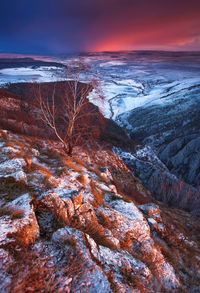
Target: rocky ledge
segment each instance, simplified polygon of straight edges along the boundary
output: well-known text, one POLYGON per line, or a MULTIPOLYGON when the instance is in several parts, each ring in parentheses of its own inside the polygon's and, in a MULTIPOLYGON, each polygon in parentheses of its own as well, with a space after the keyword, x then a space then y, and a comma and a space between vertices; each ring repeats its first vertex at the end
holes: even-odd
POLYGON ((155 201, 151 195, 120 159, 110 151, 84 151, 80 148, 76 148, 72 158, 65 155, 58 143, 26 137, 2 130, 0 138, 0 232, 0 286, 1 292, 132 292, 198 292, 200 280, 199 220, 186 212, 166 207, 165 205, 155 201))

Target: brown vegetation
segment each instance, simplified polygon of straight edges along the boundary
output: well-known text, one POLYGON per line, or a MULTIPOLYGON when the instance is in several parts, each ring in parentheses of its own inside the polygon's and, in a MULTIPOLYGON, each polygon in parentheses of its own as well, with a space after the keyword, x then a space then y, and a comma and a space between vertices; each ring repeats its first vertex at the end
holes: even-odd
POLYGON ((6 206, 4 206, 4 205, 0 207, 0 217, 5 216, 11 216, 9 217, 13 220, 16 219, 20 219, 24 217, 24 211, 23 209, 19 209, 19 208, 12 205, 6 206))
POLYGON ((104 201, 103 200, 104 193, 103 192, 100 188, 98 188, 93 180, 90 180, 90 185, 91 193, 93 194, 95 201, 94 206, 97 206, 103 204, 104 201))
POLYGON ((9 176, 7 177, 1 177, 0 180, 0 195, 3 199, 7 201, 11 201, 18 197, 20 195, 25 192, 27 192, 27 188, 23 182, 16 181, 13 177, 9 176))
MULTIPOLYGON (((68 277, 59 279, 57 277, 57 271, 55 265, 50 266, 48 262, 49 262, 50 258, 44 257, 36 253, 27 251, 22 257, 23 261, 18 260, 17 265, 13 266, 12 271, 13 276, 11 285, 10 292, 18 293, 27 292, 25 293, 32 292, 39 292, 43 293, 47 292, 51 293, 56 292, 62 293, 66 292, 70 292, 67 285, 69 285, 71 280, 68 277), (62 282, 66 284, 63 287, 62 282)), ((66 271, 67 273, 67 266, 66 271)))

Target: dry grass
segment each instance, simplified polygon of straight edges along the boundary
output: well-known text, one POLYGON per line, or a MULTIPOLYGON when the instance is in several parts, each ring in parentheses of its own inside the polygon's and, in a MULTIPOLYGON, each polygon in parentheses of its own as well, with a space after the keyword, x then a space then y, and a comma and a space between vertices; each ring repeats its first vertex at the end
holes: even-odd
POLYGON ((93 164, 91 168, 91 166, 87 169, 90 171, 94 173, 100 178, 101 174, 100 169, 99 171, 99 166, 96 164, 94 164, 94 166, 93 164))
POLYGON ((166 261, 170 263, 174 269, 177 275, 179 275, 179 270, 178 266, 180 259, 179 253, 177 249, 175 248, 170 248, 161 241, 160 241, 154 237, 153 238, 155 247, 158 251, 159 249, 165 258, 166 260, 166 261))
POLYGON ((19 219, 23 218, 25 213, 23 209, 20 209, 16 206, 11 205, 9 206, 1 206, 0 209, 0 217, 5 216, 10 216, 10 217, 12 220, 19 219))
POLYGON ((79 157, 73 156, 73 160, 79 165, 83 167, 86 167, 87 165, 85 161, 81 158, 79 157))
POLYGON ((74 162, 73 158, 72 158, 68 156, 69 157, 63 158, 62 157, 62 162, 64 167, 68 167, 70 169, 75 170, 73 171, 77 172, 81 173, 83 170, 82 166, 78 164, 75 162, 74 162))
POLYGON ((48 180, 51 176, 53 176, 52 172, 48 169, 38 164, 34 163, 31 164, 31 168, 33 171, 37 171, 41 172, 48 180))
POLYGON ((9 136, 8 136, 7 132, 1 129, 0 130, 0 135, 3 139, 4 141, 8 141, 9 140, 9 136))
POLYGON ((1 206, 0 209, 0 217, 5 216, 11 216, 11 215, 13 211, 13 207, 9 206, 10 207, 6 206, 1 206))
POLYGON ((112 230, 113 226, 112 222, 110 221, 108 216, 104 215, 106 214, 104 213, 100 211, 99 213, 98 211, 98 219, 100 224, 104 227, 110 230, 112 230))
POLYGON ((195 257, 200 255, 200 251, 198 247, 198 239, 194 239, 197 246, 193 245, 191 246, 187 240, 187 236, 190 240, 197 235, 195 235, 196 232, 198 237, 199 233, 199 228, 198 223, 199 222, 195 223, 195 218, 191 219, 193 217, 183 211, 173 209, 173 216, 171 211, 170 213, 168 210, 162 211, 162 217, 165 222, 167 234, 163 237, 166 243, 166 246, 161 242, 154 239, 155 246, 160 248, 162 253, 166 259, 173 267, 177 276, 179 276, 181 283, 186 289, 183 288, 181 292, 187 292, 187 289, 196 285, 198 287, 200 280, 197 273, 196 275, 194 270, 198 270, 199 266, 198 259, 195 257), (186 237, 185 240, 179 237, 180 233, 186 237), (184 279, 180 272, 183 272, 185 276, 184 279), (193 231, 194 227, 193 226, 197 229, 193 231))
POLYGON ((133 272, 130 271, 130 267, 129 269, 125 267, 121 267, 120 270, 122 274, 125 278, 126 279, 125 283, 127 283, 128 282, 132 288, 139 289, 140 292, 143 293, 149 293, 149 291, 143 283, 143 281, 142 277, 140 281, 139 276, 134 275, 133 272))
POLYGON ((0 197, 1 197, 8 202, 13 200, 25 192, 27 192, 27 188, 23 182, 19 182, 17 181, 12 177, 5 177, 1 178, 0 179, 0 197))
MULTIPOLYGON (((37 257, 34 253, 27 252, 23 258, 23 262, 19 262, 16 268, 11 268, 13 269, 12 273, 13 275, 10 292, 16 293, 31 292, 48 292, 53 293, 56 289, 56 272, 54 267, 48 267, 48 258, 37 257)), ((64 290, 60 292, 68 292, 64 290)))
POLYGON ((125 199, 129 201, 132 200, 136 205, 149 203, 151 200, 150 198, 146 197, 139 191, 138 190, 138 184, 141 185, 138 181, 129 170, 125 170, 113 168, 109 169, 111 173, 113 180, 112 184, 113 183, 116 187, 118 193, 122 195, 125 199))
POLYGON ((54 146, 48 147, 49 148, 43 146, 39 146, 38 149, 40 154, 38 157, 38 158, 41 162, 45 163, 50 166, 55 167, 59 166, 57 165, 64 166, 63 162, 65 159, 66 155, 65 155, 61 152, 59 150, 58 146, 54 146))
MULTIPOLYGON (((58 183, 56 178, 54 176, 52 172, 52 171, 45 167, 40 165, 41 164, 32 163, 30 167, 31 172, 36 172, 41 174, 41 176, 38 183, 39 184, 38 187, 44 186, 42 187, 44 188, 49 188, 56 187, 58 183)), ((31 186, 31 180, 32 174, 28 174, 30 175, 28 176, 30 179, 29 189, 33 191, 35 189, 31 189, 30 184, 31 186)))
POLYGON ((10 147, 14 148, 18 147, 18 144, 16 140, 11 140, 13 141, 9 140, 11 141, 7 141, 5 144, 6 147, 10 147))
POLYGON ((75 178, 78 180, 84 187, 86 183, 86 179, 84 175, 81 174, 75 178))
MULTIPOLYGON (((50 160, 50 157, 44 157, 44 156, 40 154, 41 155, 37 157, 40 162, 45 164, 51 167, 55 167, 55 162, 51 160, 52 158, 50 160)), ((57 164, 59 164, 58 162, 57 164)))
POLYGON ((120 241, 121 248, 125 249, 125 250, 129 251, 129 250, 131 247, 133 243, 133 239, 131 237, 129 232, 127 232, 123 240, 122 238, 122 241, 120 241))
POLYGON ((16 209, 15 211, 14 209, 11 215, 11 218, 12 220, 19 219, 23 218, 25 213, 23 209, 16 209))
POLYGON ((104 192, 99 188, 98 188, 93 180, 90 181, 90 185, 91 193, 93 194, 95 201, 94 206, 96 207, 104 203, 103 199, 104 195, 104 192))
POLYGON ((18 293, 28 293, 32 292, 51 293, 70 293, 72 288, 76 288, 77 292, 81 292, 82 284, 80 281, 82 274, 86 274, 88 271, 93 270, 96 266, 88 265, 87 261, 82 259, 82 256, 78 254, 76 250, 71 249, 70 253, 65 250, 61 248, 60 252, 60 256, 61 262, 56 261, 55 259, 45 255, 49 254, 43 251, 38 253, 34 250, 26 250, 19 252, 15 257, 16 262, 10 269, 10 274, 13 276, 11 281, 11 287, 9 292, 18 293))
MULTIPOLYGON (((107 247, 111 249, 115 249, 117 248, 113 241, 112 240, 109 236, 110 235, 107 235, 106 231, 103 226, 98 223, 96 223, 88 222, 86 227, 83 232, 87 233, 96 243, 96 244, 101 245, 107 247)), ((85 236, 85 240, 87 244, 87 246, 91 247, 90 246, 90 245, 86 237, 85 236)))

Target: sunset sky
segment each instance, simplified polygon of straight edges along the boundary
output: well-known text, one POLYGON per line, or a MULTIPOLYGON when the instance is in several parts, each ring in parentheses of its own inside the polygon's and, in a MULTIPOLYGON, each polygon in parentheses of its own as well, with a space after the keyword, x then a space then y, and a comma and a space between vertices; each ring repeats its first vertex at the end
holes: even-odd
POLYGON ((144 50, 200 50, 200 0, 7 0, 1 1, 0 14, 0 52, 38 54, 55 54, 72 52, 91 51, 144 50))

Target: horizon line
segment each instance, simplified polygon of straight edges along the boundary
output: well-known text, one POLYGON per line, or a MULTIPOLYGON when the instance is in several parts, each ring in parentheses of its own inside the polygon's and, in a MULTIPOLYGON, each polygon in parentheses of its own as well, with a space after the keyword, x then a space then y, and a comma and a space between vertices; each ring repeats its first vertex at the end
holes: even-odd
POLYGON ((125 49, 126 50, 113 50, 95 51, 77 51, 71 52, 53 53, 48 53, 50 54, 42 53, 31 53, 5 52, 0 52, 0 56, 3 55, 16 55, 29 56, 48 57, 66 55, 79 55, 90 54, 113 53, 117 53, 136 52, 160 52, 179 53, 200 53, 200 49, 198 50, 167 50, 161 49, 163 50, 155 49, 133 49, 129 50, 125 49))

